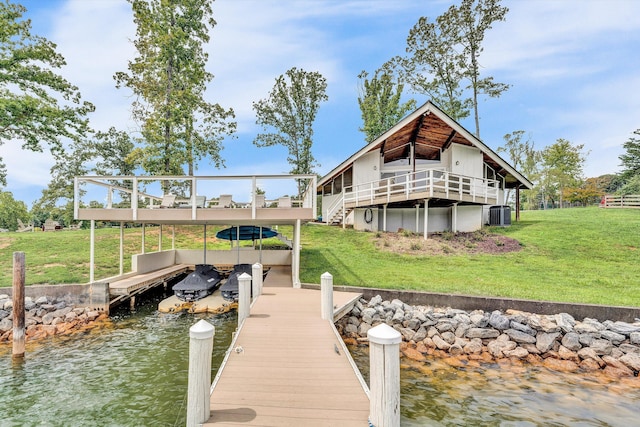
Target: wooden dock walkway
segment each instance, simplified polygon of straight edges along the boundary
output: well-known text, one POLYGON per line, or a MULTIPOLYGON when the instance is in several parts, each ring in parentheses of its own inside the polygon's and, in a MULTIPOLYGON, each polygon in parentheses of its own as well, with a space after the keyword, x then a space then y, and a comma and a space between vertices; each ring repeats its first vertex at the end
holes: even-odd
MULTIPOLYGON (((340 338, 330 322, 321 318, 321 293, 317 290, 292 288, 290 268, 272 267, 264 282, 263 292, 252 307, 250 316, 244 322, 216 379, 211 397, 211 416, 204 426, 229 426, 248 425, 257 426, 367 426, 370 406, 367 393, 340 338)), ((344 292, 334 292, 334 306, 339 307, 358 298, 359 294, 344 292)))

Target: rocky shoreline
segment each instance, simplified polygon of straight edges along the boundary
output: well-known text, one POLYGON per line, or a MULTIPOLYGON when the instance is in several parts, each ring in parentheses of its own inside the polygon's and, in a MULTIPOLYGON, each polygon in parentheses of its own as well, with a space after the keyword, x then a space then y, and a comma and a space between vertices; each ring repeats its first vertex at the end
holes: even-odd
POLYGON ((471 312, 450 308, 441 308, 426 306, 411 306, 397 299, 385 301, 377 294, 370 300, 360 299, 349 314, 337 322, 336 326, 347 344, 365 344, 368 329, 381 323, 386 323, 402 333, 401 353, 404 357, 417 361, 427 361, 427 356, 449 358, 451 363, 463 366, 468 363, 493 363, 505 360, 524 361, 564 372, 584 372, 601 371, 614 378, 637 377, 640 370, 640 318, 633 323, 586 318, 580 321, 569 314, 541 315, 513 310, 488 312, 477 310, 471 312))
MULTIPOLYGON (((67 335, 97 326, 101 320, 109 319, 105 313, 82 307, 76 307, 63 299, 50 298, 42 296, 34 300, 29 297, 25 297, 25 325, 27 342, 36 340, 56 335, 67 335)), ((3 293, 0 297, 0 343, 11 342, 13 334, 13 315, 12 311, 13 305, 12 299, 3 293)))

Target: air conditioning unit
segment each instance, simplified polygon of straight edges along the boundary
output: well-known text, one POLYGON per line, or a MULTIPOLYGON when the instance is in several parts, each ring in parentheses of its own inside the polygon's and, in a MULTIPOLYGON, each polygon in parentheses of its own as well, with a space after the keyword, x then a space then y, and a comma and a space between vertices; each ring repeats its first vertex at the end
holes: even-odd
POLYGON ((491 206, 489 209, 489 225, 494 226, 511 226, 511 210, 510 206, 506 205, 498 205, 496 206, 491 206))

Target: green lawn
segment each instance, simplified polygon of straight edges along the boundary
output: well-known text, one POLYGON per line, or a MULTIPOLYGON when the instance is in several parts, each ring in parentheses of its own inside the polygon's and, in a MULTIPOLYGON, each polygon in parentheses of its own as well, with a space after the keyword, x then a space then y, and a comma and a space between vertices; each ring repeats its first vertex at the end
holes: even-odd
POLYGON ((416 256, 382 253, 374 247, 375 234, 315 226, 307 226, 303 234, 302 281, 318 282, 323 271, 329 271, 334 277, 334 284, 386 288, 414 289, 437 292, 616 305, 640 306, 640 210, 605 210, 597 208, 579 208, 548 211, 522 211, 522 221, 508 228, 491 228, 492 232, 504 234, 520 241, 523 246, 522 251, 501 255, 416 256))
MULTIPOLYGON (((375 249, 375 241, 380 238, 376 234, 316 225, 306 225, 302 231, 302 245, 301 278, 303 282, 319 283, 321 274, 327 271, 334 275, 334 284, 370 287, 412 289, 439 292, 640 307, 640 210, 622 210, 591 208, 578 208, 547 211, 522 211, 522 221, 508 228, 492 228, 491 232, 504 234, 521 241, 522 251, 500 255, 468 255, 422 256, 392 254, 375 249)), ((27 283, 83 283, 88 281, 89 230, 76 231, 23 233, 0 233, 0 286, 12 286, 12 255, 13 251, 25 251, 27 263, 27 283)), ((119 229, 96 229, 96 278, 118 274, 119 229)), ((202 248, 202 227, 178 227, 176 248, 202 248)), ((140 251, 141 231, 137 228, 125 230, 125 271, 129 269, 131 255, 140 251)), ((155 251, 158 246, 158 227, 147 228, 146 251, 155 251)), ((230 243, 213 239, 216 230, 209 227, 208 248, 228 248, 230 243)), ((163 235, 163 249, 171 248, 171 228, 166 226, 163 235)), ((280 230, 290 235, 291 227, 280 230)))

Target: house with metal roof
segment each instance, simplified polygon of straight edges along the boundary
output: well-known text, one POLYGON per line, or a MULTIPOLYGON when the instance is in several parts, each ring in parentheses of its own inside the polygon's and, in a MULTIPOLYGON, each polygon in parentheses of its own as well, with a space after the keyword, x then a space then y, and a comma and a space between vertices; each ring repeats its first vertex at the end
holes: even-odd
POLYGON ((376 139, 349 157, 317 182, 317 193, 321 197, 323 221, 329 224, 349 225, 359 230, 386 231, 410 230, 427 236, 427 232, 452 231, 475 231, 489 222, 491 207, 505 206, 506 189, 532 189, 532 183, 480 140, 432 103, 427 102, 376 139))

